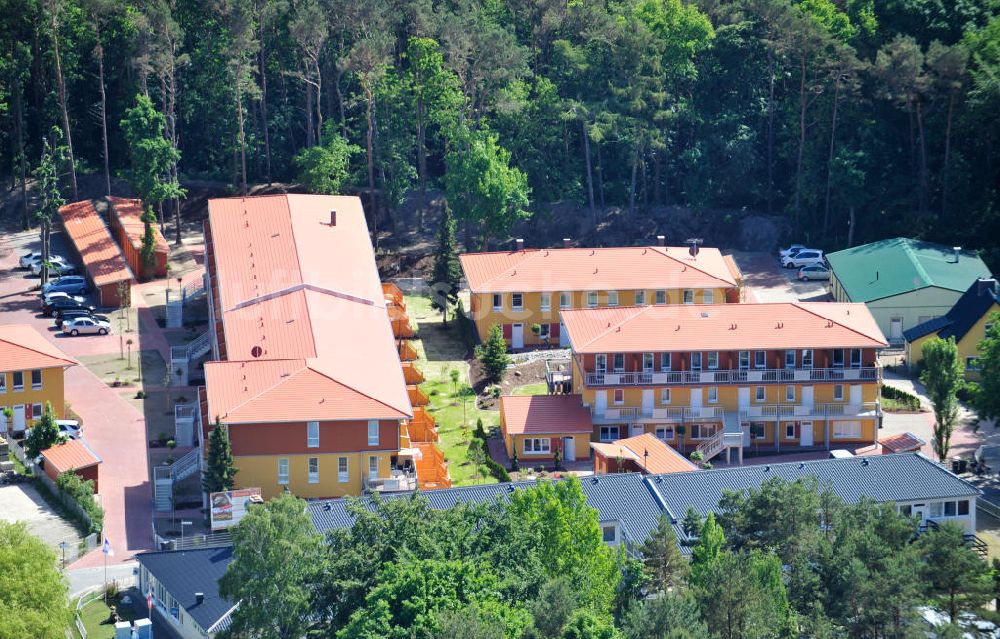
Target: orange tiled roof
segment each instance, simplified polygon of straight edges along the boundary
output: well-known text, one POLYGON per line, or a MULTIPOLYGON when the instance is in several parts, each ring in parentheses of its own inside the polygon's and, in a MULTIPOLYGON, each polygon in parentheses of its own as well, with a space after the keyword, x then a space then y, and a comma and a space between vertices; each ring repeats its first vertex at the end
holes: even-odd
POLYGON ((77 364, 72 358, 53 345, 33 327, 26 325, 0 325, 0 371, 24 370, 71 366, 77 364))
POLYGON ((574 352, 586 353, 815 348, 838 348, 885 347, 888 343, 865 304, 843 303, 799 303, 788 303, 639 306, 590 309, 567 309, 560 312, 574 352))
MULTIPOLYGON (((112 210, 117 216, 120 223, 134 248, 140 251, 142 244, 142 239, 145 233, 145 225, 141 218, 143 211, 142 200, 138 199, 109 196, 108 200, 112 206, 112 210)), ((156 252, 168 253, 169 248, 168 243, 154 224, 155 244, 156 252)))
POLYGON ((41 452, 46 464, 50 465, 59 474, 75 469, 81 469, 101 463, 101 459, 82 439, 69 439, 41 452))
POLYGON ((927 442, 909 432, 906 432, 878 439, 885 451, 892 453, 908 452, 919 451, 927 442))
POLYGON ((62 218, 64 228, 77 250, 95 286, 99 287, 109 284, 133 279, 132 273, 103 220, 97 212, 89 199, 61 206, 59 212, 62 218))
POLYGON ((502 419, 508 434, 533 434, 588 433, 593 430, 590 413, 583 405, 581 395, 551 395, 517 396, 501 396, 500 407, 502 419))
POLYGON ((619 456, 634 461, 648 473, 653 474, 659 474, 694 471, 699 468, 683 457, 671 447, 650 433, 645 433, 637 436, 617 440, 610 443, 590 443, 593 449, 604 456, 610 458, 619 456))
POLYGON ((647 247, 532 249, 511 252, 467 253, 459 256, 468 283, 473 292, 579 291, 584 290, 660 289, 733 287, 737 283, 730 265, 716 248, 702 248, 696 258, 691 257, 685 247, 647 247))
POLYGON ((412 414, 360 200, 355 197, 304 195, 281 195, 209 200, 209 218, 216 269, 215 274, 229 362, 205 365, 210 414, 222 416, 225 421, 294 421, 293 413, 310 419, 403 418, 412 414), (293 408, 297 394, 306 400, 293 408), (336 225, 331 225, 331 211, 336 210, 336 225), (311 404, 310 397, 326 399, 311 404))

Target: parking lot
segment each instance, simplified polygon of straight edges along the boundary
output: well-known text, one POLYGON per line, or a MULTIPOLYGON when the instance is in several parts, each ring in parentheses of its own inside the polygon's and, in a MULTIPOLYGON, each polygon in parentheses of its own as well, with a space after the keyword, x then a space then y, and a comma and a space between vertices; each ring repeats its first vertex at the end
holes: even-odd
POLYGON ((776 253, 733 251, 733 256, 742 272, 746 286, 747 302, 830 301, 831 297, 829 293, 827 281, 810 281, 802 282, 797 280, 797 269, 786 269, 781 267, 776 253))
POLYGON ((40 538, 56 552, 59 557, 63 555, 59 545, 64 540, 67 544, 66 555, 67 561, 76 558, 78 545, 82 538, 76 529, 52 510, 34 487, 30 484, 0 485, 0 520, 11 522, 24 522, 31 533, 40 538))

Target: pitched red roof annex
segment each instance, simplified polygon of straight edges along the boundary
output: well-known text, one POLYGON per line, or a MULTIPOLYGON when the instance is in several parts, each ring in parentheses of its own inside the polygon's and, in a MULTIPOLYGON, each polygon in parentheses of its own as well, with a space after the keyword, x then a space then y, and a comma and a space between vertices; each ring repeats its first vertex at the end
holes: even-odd
POLYGON ((99 287, 116 282, 133 280, 133 275, 124 258, 119 247, 112 237, 107 227, 89 199, 61 206, 59 212, 66 232, 80 256, 88 273, 95 286, 99 287))
POLYGON ((686 459, 671 447, 651 433, 644 433, 637 436, 621 439, 608 443, 591 442, 591 448, 596 452, 607 458, 613 458, 620 457, 631 460, 650 474, 660 474, 691 471, 698 470, 698 467, 686 459))
MULTIPOLYGON (((137 251, 141 250, 142 242, 145 232, 145 225, 141 218, 143 213, 143 201, 139 199, 108 196, 108 200, 112 207, 113 212, 118 218, 130 242, 137 251)), ((169 249, 168 243, 154 224, 153 229, 155 237, 155 248, 156 252, 168 253, 169 249)))
POLYGON ((59 474, 75 469, 81 469, 101 463, 101 459, 82 439, 68 439, 40 453, 46 462, 59 474))
POLYGON ((578 395, 549 395, 517 396, 510 395, 501 397, 500 406, 501 416, 508 435, 531 434, 587 433, 593 430, 590 412, 582 403, 582 397, 578 395))

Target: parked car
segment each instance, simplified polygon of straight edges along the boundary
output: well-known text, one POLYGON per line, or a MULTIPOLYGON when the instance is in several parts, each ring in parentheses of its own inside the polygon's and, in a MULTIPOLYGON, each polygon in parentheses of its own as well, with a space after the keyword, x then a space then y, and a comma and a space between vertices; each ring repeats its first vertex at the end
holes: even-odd
POLYGON ((41 252, 37 251, 32 251, 21 255, 19 261, 19 267, 23 269, 28 269, 35 260, 41 260, 41 252))
POLYGON ((61 435, 70 439, 79 439, 82 435, 82 429, 78 420, 56 420, 56 424, 58 427, 61 435))
POLYGON ((816 264, 824 264, 825 259, 822 251, 811 249, 808 249, 797 252, 795 255, 782 258, 782 266, 786 268, 800 268, 804 266, 816 264))
POLYGON ((822 264, 813 264, 799 268, 798 279, 802 281, 819 280, 830 280, 830 269, 822 264))
POLYGON ((90 317, 100 321, 111 322, 106 316, 94 313, 93 311, 83 308, 80 309, 72 310, 65 310, 60 312, 59 316, 55 318, 54 324, 57 328, 61 328, 64 322, 80 317, 90 317))
POLYGON ((77 317, 63 323, 62 332, 73 336, 84 334, 94 334, 105 335, 109 333, 110 329, 110 323, 106 321, 101 321, 91 317, 77 317))
POLYGON ((95 307, 87 304, 86 301, 82 301, 78 298, 64 298, 60 297, 52 300, 48 306, 43 306, 43 314, 47 316, 61 317, 63 312, 67 311, 84 309, 93 312, 95 307))
POLYGON ((806 248, 806 246, 802 244, 791 244, 788 248, 784 249, 779 249, 779 257, 782 258, 787 257, 796 253, 806 248))
POLYGON ((56 291, 41 296, 41 302, 43 307, 50 303, 53 300, 59 298, 75 298, 81 301, 86 299, 81 296, 74 296, 64 291, 56 291))
MULTIPOLYGON (((63 273, 74 268, 71 263, 61 256, 55 255, 50 257, 49 262, 49 273, 63 273)), ((40 258, 36 261, 33 261, 31 265, 32 274, 37 276, 40 275, 44 263, 40 258)))
POLYGON ((44 285, 41 290, 43 296, 53 292, 63 291, 71 294, 84 295, 88 292, 88 285, 85 278, 79 275, 68 275, 49 282, 44 285))

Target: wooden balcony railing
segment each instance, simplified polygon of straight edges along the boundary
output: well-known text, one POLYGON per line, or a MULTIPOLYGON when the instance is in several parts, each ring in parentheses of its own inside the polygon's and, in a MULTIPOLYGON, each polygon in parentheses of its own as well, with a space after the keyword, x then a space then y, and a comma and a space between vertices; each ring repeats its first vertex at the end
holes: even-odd
POLYGON ((585 382, 587 386, 629 386, 674 385, 737 384, 781 382, 881 381, 881 367, 863 367, 861 368, 795 368, 773 369, 741 369, 690 371, 600 372, 585 372, 585 382))
POLYGON ((408 339, 414 337, 415 333, 408 317, 404 309, 394 305, 389 305, 387 310, 394 337, 398 339, 408 339))
POLYGON ((418 386, 407 386, 407 390, 412 407, 420 407, 429 405, 429 398, 418 386))
POLYGON ((403 362, 410 362, 418 359, 418 353, 411 343, 404 341, 397 341, 397 348, 400 359, 403 362))
POLYGON ((402 368, 406 385, 417 385, 423 383, 425 380, 424 376, 420 370, 412 362, 402 362, 402 368))
POLYGON ((437 445, 433 443, 419 443, 415 446, 420 449, 421 455, 416 461, 416 471, 420 489, 425 490, 451 487, 452 483, 444 457, 437 445))
POLYGON ((382 282, 382 291, 386 301, 390 301, 399 306, 405 311, 406 307, 402 290, 394 283, 390 282, 382 282))
POLYGON ((408 426, 409 436, 411 444, 431 442, 438 442, 439 436, 434 417, 423 408, 413 408, 414 414, 413 419, 409 421, 408 426))

